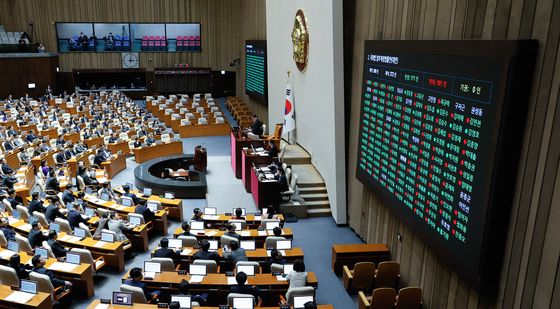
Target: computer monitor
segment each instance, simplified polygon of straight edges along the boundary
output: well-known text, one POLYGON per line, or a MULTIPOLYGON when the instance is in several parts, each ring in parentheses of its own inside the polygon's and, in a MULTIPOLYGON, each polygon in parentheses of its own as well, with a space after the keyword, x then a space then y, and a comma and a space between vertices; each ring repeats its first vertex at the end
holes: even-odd
POLYGON ((283 267, 283 272, 284 274, 288 274, 292 272, 293 270, 294 265, 292 264, 284 264, 283 267))
POLYGON ((191 302, 192 304, 191 296, 171 296, 171 302, 179 302, 180 306, 181 309, 190 309, 192 305, 191 302))
POLYGON ((210 245, 210 246, 209 250, 213 251, 218 250, 218 240, 208 240, 208 241, 210 245))
POLYGON ((105 201, 109 201, 110 200, 110 196, 106 193, 102 193, 100 199, 105 201))
POLYGON ((74 205, 71 203, 66 203, 66 207, 68 211, 72 210, 74 209, 74 205))
POLYGON ((235 309, 254 309, 254 305, 253 298, 245 297, 234 297, 232 303, 233 304, 232 308, 235 309))
POLYGON ((19 244, 17 242, 13 241, 9 241, 7 245, 7 249, 13 252, 19 252, 19 244))
POLYGON ((115 239, 114 238, 115 235, 111 233, 102 232, 101 236, 101 240, 107 242, 114 242, 115 239))
POLYGON ((146 261, 144 263, 144 270, 145 272, 149 272, 160 273, 161 271, 161 264, 156 262, 152 262, 146 261))
POLYGON ((74 227, 74 233, 73 231, 74 236, 81 238, 85 238, 86 237, 86 233, 85 229, 80 228, 76 227, 75 229, 74 227))
POLYGON ((18 220, 21 219, 21 215, 20 211, 14 209, 12 213, 12 217, 18 220))
POLYGON ((235 226, 235 230, 238 231, 242 230, 242 223, 240 222, 231 222, 231 224, 235 226))
POLYGON ((141 225, 141 218, 139 217, 134 216, 130 216, 129 219, 129 223, 133 225, 141 225))
POLYGON ((200 275, 204 276, 207 274, 207 270, 206 265, 202 265, 190 264, 189 267, 189 274, 192 275, 200 275))
POLYGON ((90 218, 95 216, 95 210, 91 208, 85 208, 85 212, 86 216, 90 217, 90 218))
POLYGON ((56 231, 57 233, 60 232, 60 225, 56 223, 50 223, 49 226, 49 230, 56 231))
POLYGON ((237 273, 242 272, 243 272, 248 276, 254 276, 255 274, 255 270, 254 266, 250 265, 239 265, 235 268, 237 269, 237 273))
POLYGON ((164 197, 164 198, 169 199, 174 199, 174 193, 172 192, 165 192, 164 197))
POLYGON ((294 296, 293 301, 294 299, 294 309, 303 309, 306 303, 310 302, 314 302, 314 297, 312 296, 294 296))
POLYGON ((37 294, 37 283, 36 281, 26 280, 21 280, 20 283, 20 291, 23 292, 34 294, 37 294))
POLYGON ((147 196, 151 196, 152 194, 152 189, 150 188, 144 188, 143 191, 143 195, 147 196))
POLYGON ((133 298, 132 293, 120 292, 113 292, 113 296, 112 303, 116 305, 127 305, 131 306, 133 301, 133 298))
POLYGON ((70 252, 69 251, 66 255, 66 262, 69 263, 73 264, 80 265, 81 261, 81 256, 78 254, 70 252))
POLYGON ((190 221, 190 226, 192 230, 204 230, 204 222, 200 221, 190 221))
POLYGON ((133 206, 133 204, 132 199, 126 198, 122 198, 121 204, 128 207, 133 206))
POLYGON ((168 246, 171 248, 182 248, 182 239, 170 238, 172 239, 168 239, 168 246))
POLYGON ((266 222, 265 226, 266 230, 272 230, 276 227, 279 227, 280 225, 278 221, 269 221, 271 222, 266 222))
POLYGON ((249 240, 245 241, 241 240, 243 241, 240 241, 240 247, 244 249, 244 250, 248 250, 251 251, 256 250, 256 246, 255 241, 249 240))
POLYGON ((147 208, 149 208, 152 212, 156 212, 158 209, 158 204, 153 202, 147 202, 146 204, 147 208))
POLYGON ((89 195, 93 194, 93 188, 91 187, 86 187, 84 192, 89 195))
POLYGON ((39 247, 35 248, 35 255, 38 255, 46 259, 47 257, 48 259, 48 253, 47 249, 41 248, 37 248, 39 247))
POLYGON ((278 240, 276 243, 276 249, 279 250, 288 250, 292 249, 292 241, 290 240, 278 240))
POLYGON ((205 207, 204 210, 204 214, 207 215, 216 215, 217 213, 217 208, 213 207, 205 207))
MULTIPOLYGON (((246 214, 246 208, 241 208, 242 212, 242 214, 240 215, 245 216, 246 214)), ((236 215, 234 214, 236 214, 236 209, 238 208, 233 208, 232 214, 236 215)))

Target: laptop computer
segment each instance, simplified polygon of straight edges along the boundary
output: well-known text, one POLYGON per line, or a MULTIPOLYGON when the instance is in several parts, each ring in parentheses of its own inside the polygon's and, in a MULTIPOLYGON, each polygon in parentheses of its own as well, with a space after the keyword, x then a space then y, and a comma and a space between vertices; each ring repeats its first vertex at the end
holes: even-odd
POLYGON ((219 246, 218 240, 208 240, 208 241, 210 245, 209 251, 214 251, 218 250, 218 246, 219 246))
POLYGON ((192 264, 190 265, 189 266, 189 274, 192 275, 206 276, 207 272, 207 270, 206 265, 200 265, 192 264))
POLYGON ((21 280, 20 283, 20 291, 32 294, 37 294, 37 283, 36 281, 26 280, 21 280))
POLYGON ((146 204, 147 208, 151 210, 152 212, 156 212, 158 209, 158 204, 153 202, 147 202, 146 204))
POLYGON ((152 189, 150 188, 144 188, 143 191, 143 197, 148 197, 152 195, 152 189))
POLYGON ((276 227, 279 227, 280 225, 278 221, 273 221, 271 222, 266 222, 265 227, 266 230, 272 230, 276 227))
POLYGON ((235 230, 238 231, 242 230, 242 223, 240 222, 231 222, 231 224, 235 226, 235 230))
POLYGON ((190 221, 191 231, 192 233, 192 230, 199 231, 203 231, 204 229, 204 222, 200 221, 190 221))
POLYGON ((86 187, 84 193, 89 195, 93 194, 93 188, 91 187, 86 187))
POLYGON ((110 196, 106 193, 105 193, 101 194, 101 195, 100 199, 105 201, 109 201, 110 200, 110 196))
POLYGON ((167 199, 174 199, 174 193, 172 192, 165 192, 164 194, 164 198, 167 199))
POLYGON ((156 273, 160 273, 161 271, 161 265, 160 263, 145 261, 144 264, 144 278, 149 280, 153 280, 155 276, 156 273))
POLYGON ((251 240, 247 240, 247 241, 242 240, 241 242, 240 240, 240 247, 247 251, 252 251, 256 250, 256 246, 255 241, 251 240))
POLYGON ((7 249, 13 252, 19 252, 19 244, 17 242, 13 241, 9 241, 7 245, 7 249))
POLYGON ((286 275, 292 272, 293 270, 294 265, 292 264, 284 264, 283 267, 283 274, 287 274, 286 275))
POLYGON ((85 213, 87 217, 91 217, 90 218, 95 216, 95 210, 91 208, 85 208, 85 213))
POLYGON ((294 299, 294 309, 303 309, 306 303, 310 302, 314 302, 314 297, 312 296, 294 296, 293 301, 294 299))
POLYGON ((131 306, 132 304, 133 298, 132 293, 120 292, 113 292, 113 294, 112 303, 116 305, 126 305, 131 306))
POLYGON ((248 276, 254 276, 255 274, 255 270, 254 266, 250 265, 238 265, 236 268, 237 273, 242 272, 243 272, 248 276))
POLYGON ((137 225, 135 226, 141 225, 141 218, 133 216, 130 216, 129 219, 129 223, 132 225, 137 225))
POLYGON ((176 248, 177 249, 182 248, 182 239, 178 239, 172 238, 170 239, 168 239, 168 247, 172 248, 176 248))
POLYGON ((66 255, 66 262, 72 264, 80 265, 81 261, 81 256, 78 254, 70 252, 69 251, 66 255))
POLYGON ((28 223, 31 225, 35 223, 36 222, 38 222, 38 219, 34 218, 36 217, 30 216, 28 219, 28 223))
POLYGON ((48 253, 47 249, 37 247, 36 249, 35 247, 35 255, 38 255, 46 259, 48 258, 48 253))
POLYGON ((12 217, 16 219, 16 220, 20 220, 21 219, 21 215, 20 211, 14 209, 12 213, 12 217))
POLYGON ((179 302, 180 306, 181 309, 190 309, 192 305, 192 301, 191 296, 171 296, 171 302, 179 302))
POLYGON ((74 209, 74 205, 71 203, 67 203, 66 206, 67 210, 69 211, 74 209))
POLYGON ((73 231, 74 236, 80 238, 81 240, 85 238, 86 236, 86 231, 84 229, 76 227, 75 229, 74 227, 74 233, 73 231))
POLYGON ((279 250, 291 250, 292 248, 292 241, 290 240, 278 240, 276 243, 276 249, 279 250))
POLYGON ((234 297, 232 303, 233 306, 231 307, 234 309, 254 309, 254 303, 253 298, 245 297, 234 297))
POLYGON ((122 198, 121 203, 123 206, 127 206, 128 207, 133 206, 133 203, 131 199, 127 198, 122 198))
POLYGON ((106 242, 110 242, 111 243, 115 241, 114 237, 115 235, 111 233, 108 233, 102 232, 101 236, 101 240, 106 242))
POLYGON ((205 207, 204 210, 204 215, 216 215, 217 213, 217 208, 213 207, 205 207))
POLYGON ((52 230, 58 232, 56 233, 60 232, 60 225, 56 223, 50 223, 49 226, 49 230, 52 230))

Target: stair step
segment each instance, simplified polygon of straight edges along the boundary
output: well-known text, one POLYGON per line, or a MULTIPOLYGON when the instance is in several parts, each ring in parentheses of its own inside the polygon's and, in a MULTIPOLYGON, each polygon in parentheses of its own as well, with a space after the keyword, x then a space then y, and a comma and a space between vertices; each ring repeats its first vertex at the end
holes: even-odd
POLYGON ((331 212, 330 208, 322 208, 318 209, 308 209, 307 211, 308 217, 327 217, 331 216, 331 212))
POLYGON ((307 209, 319 209, 323 208, 330 209, 330 204, 328 200, 324 200, 320 201, 305 201, 305 205, 309 208, 307 209))
POLYGON ((297 186, 301 188, 309 188, 311 187, 324 188, 326 189, 325 183, 323 182, 314 183, 308 182, 299 182, 298 180, 297 186))
POLYGON ((326 193, 302 193, 301 190, 299 195, 307 202, 312 201, 328 201, 328 194, 326 193))
POLYGON ((300 187, 299 190, 300 195, 313 194, 323 193, 327 193, 326 187, 300 187))

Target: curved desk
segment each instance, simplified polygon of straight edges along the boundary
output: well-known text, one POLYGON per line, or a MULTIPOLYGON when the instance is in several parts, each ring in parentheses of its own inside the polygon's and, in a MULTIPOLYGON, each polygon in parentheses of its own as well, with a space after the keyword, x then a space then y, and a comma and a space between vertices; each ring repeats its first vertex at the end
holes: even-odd
POLYGON ((143 148, 133 148, 133 152, 135 157, 135 161, 139 164, 155 158, 172 155, 178 155, 183 153, 183 146, 182 141, 175 141, 168 143, 164 143, 143 148))

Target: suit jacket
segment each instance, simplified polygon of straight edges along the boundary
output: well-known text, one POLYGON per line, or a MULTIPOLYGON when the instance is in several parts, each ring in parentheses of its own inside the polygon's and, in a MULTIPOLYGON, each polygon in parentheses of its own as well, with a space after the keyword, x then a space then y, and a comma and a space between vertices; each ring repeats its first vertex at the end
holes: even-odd
POLYGON ((124 235, 123 230, 125 230, 125 227, 122 221, 116 220, 109 220, 108 224, 107 225, 109 230, 113 231, 116 235, 116 241, 125 241, 129 239, 124 235))
POLYGON ((65 281, 60 279, 55 276, 53 272, 43 267, 35 267, 31 270, 33 271, 42 274, 47 275, 50 279, 51 282, 55 288, 66 285, 65 284, 65 281))
POLYGON ((206 260, 213 260, 219 263, 220 257, 217 252, 204 251, 200 250, 193 255, 193 260, 201 259, 206 260))
POLYGON ((75 201, 75 196, 74 198, 73 194, 66 190, 65 190, 62 195, 62 200, 64 204, 71 203, 75 201))
POLYGON ((89 220, 84 219, 78 211, 74 210, 70 210, 67 215, 67 219, 69 223, 69 225, 73 228, 78 227, 80 222, 87 224, 87 221, 89 220))
POLYGON ((2 227, 1 226, 0 231, 2 231, 5 237, 8 241, 15 241, 15 232, 11 229, 7 227, 2 227))
POLYGON ((8 164, 2 164, 1 169, 2 167, 2 171, 4 174, 8 174, 14 171, 13 170, 8 164))
POLYGON ((38 247, 42 246, 42 242, 45 240, 47 240, 47 237, 42 234, 42 231, 33 229, 29 232, 28 239, 30 244, 32 248, 38 247))
POLYGON ((45 189, 47 190, 60 191, 60 184, 57 178, 56 177, 52 177, 48 179, 45 185, 45 189))
POLYGON ((65 248, 57 241, 53 239, 49 239, 47 242, 51 248, 53 253, 57 258, 61 257, 65 257, 67 252, 66 248, 65 248))
POLYGON ((153 257, 167 258, 178 259, 180 258, 180 255, 176 253, 173 249, 167 248, 160 248, 155 251, 153 257))
POLYGON ((239 286, 241 285, 231 286, 229 293, 248 294, 254 296, 256 302, 258 302, 259 289, 256 287, 249 286, 245 285, 239 286))
POLYGON ((59 152, 59 153, 56 154, 55 158, 56 162, 60 164, 61 163, 65 163, 66 161, 65 156, 64 158, 64 154, 59 152))
POLYGON ((56 217, 62 218, 64 217, 56 205, 52 204, 46 207, 45 216, 46 217, 49 223, 54 222, 56 217))
POLYGON ((135 213, 140 214, 143 216, 146 223, 151 222, 155 220, 155 215, 148 207, 144 205, 141 205, 136 207, 135 213))
MULTIPOLYGON (((19 205, 21 205, 23 204, 16 199, 17 198, 12 197, 8 197, 7 199, 10 204, 12 207, 13 208, 14 208, 19 205)), ((31 213, 30 214, 31 216, 31 213)))
POLYGON ((94 164, 99 165, 97 166, 101 166, 101 163, 105 162, 105 160, 102 155, 103 154, 97 154, 94 158, 94 164))
POLYGON ((251 129, 252 133, 259 136, 263 134, 263 126, 262 128, 263 123, 258 119, 257 118, 251 129))
POLYGON ((148 301, 153 297, 153 293, 149 291, 148 290, 145 283, 135 281, 131 279, 127 279, 124 283, 124 284, 132 286, 141 288, 143 291, 145 296, 148 301))
POLYGON ((39 200, 33 200, 29 203, 28 207, 28 211, 30 215, 32 215, 34 211, 39 211, 37 212, 45 213, 46 209, 43 205, 43 202, 39 200))
POLYGON ((224 259, 231 261, 233 264, 234 265, 239 261, 248 261, 245 251, 243 248, 239 248, 236 250, 228 252, 224 252, 223 255, 224 259))

